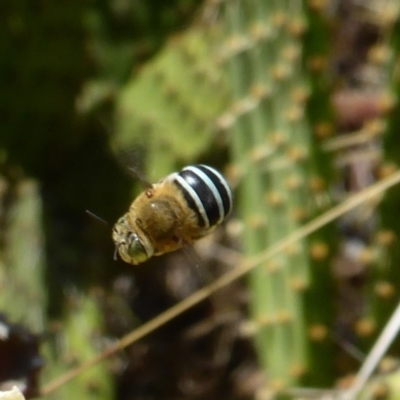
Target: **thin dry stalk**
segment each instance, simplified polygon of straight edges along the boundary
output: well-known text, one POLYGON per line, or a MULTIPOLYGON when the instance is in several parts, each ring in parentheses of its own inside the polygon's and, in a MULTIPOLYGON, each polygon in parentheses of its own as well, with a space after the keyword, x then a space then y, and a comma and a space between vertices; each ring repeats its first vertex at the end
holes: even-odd
POLYGON ((190 296, 128 334, 101 353, 97 356, 87 361, 51 382, 44 386, 40 394, 44 396, 56 390, 88 369, 135 342, 152 332, 200 302, 207 298, 220 289, 226 286, 244 275, 256 267, 295 243, 358 206, 380 195, 394 185, 400 183, 400 170, 385 179, 352 196, 352 197, 329 210, 305 225, 283 240, 280 241, 255 257, 247 260, 240 260, 238 267, 230 271, 219 278, 209 285, 199 290, 190 296))
POLYGON ((386 325, 361 367, 352 385, 345 393, 343 399, 346 400, 351 400, 356 399, 358 395, 363 389, 369 379, 391 344, 396 337, 400 329, 400 303, 396 308, 392 316, 386 325))

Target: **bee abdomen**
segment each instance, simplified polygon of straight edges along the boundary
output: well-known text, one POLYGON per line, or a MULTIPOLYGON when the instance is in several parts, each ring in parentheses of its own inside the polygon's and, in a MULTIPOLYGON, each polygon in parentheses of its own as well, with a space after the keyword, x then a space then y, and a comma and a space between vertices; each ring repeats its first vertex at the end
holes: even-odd
POLYGON ((232 207, 232 193, 227 182, 219 172, 209 166, 203 165, 187 166, 181 171, 177 173, 171 174, 169 178, 179 187, 189 207, 196 213, 198 220, 200 226, 207 229, 220 223, 226 218, 231 211, 232 207))

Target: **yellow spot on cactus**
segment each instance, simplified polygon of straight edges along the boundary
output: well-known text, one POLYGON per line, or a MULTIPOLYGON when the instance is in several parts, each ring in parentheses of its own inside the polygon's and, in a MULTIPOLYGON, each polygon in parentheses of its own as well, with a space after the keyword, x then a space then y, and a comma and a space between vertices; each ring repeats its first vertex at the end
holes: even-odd
POLYGON ((292 314, 288 311, 282 311, 280 312, 279 312, 276 318, 276 321, 281 324, 285 324, 289 322, 293 321, 293 319, 292 314))
POLYGON ((243 99, 235 101, 232 106, 231 110, 235 115, 236 117, 242 115, 248 108, 249 99, 245 98, 243 98, 243 99))
POLYGON ((256 324, 257 324, 262 327, 270 325, 273 323, 273 319, 270 316, 266 315, 258 315, 256 318, 256 324))
POLYGON ((269 205, 275 207, 279 206, 283 204, 283 198, 281 194, 277 192, 271 191, 266 194, 266 200, 269 205))
POLYGON ((291 146, 291 147, 287 149, 287 155, 290 160, 291 161, 296 163, 299 162, 303 161, 306 157, 306 153, 305 149, 302 148, 297 146, 291 146))
POLYGON ((245 47, 247 42, 247 40, 245 37, 236 35, 229 38, 226 45, 229 51, 229 52, 234 53, 239 51, 245 47))
POLYGON ((379 382, 375 384, 374 384, 371 391, 372 398, 376 400, 380 400, 380 399, 384 400, 389 398, 389 389, 387 385, 386 386, 383 382, 379 382))
POLYGON ((268 25, 264 24, 262 24, 258 22, 259 23, 254 23, 250 28, 249 32, 252 39, 257 41, 265 38, 271 35, 271 30, 268 25))
POLYGON ((325 325, 321 324, 315 324, 313 325, 312 325, 308 332, 310 339, 315 342, 320 342, 325 341, 328 335, 328 330, 325 325))
POLYGON ((334 132, 334 130, 333 126, 330 122, 322 121, 318 123, 316 123, 313 127, 313 132, 316 137, 320 139, 324 139, 332 136, 334 132))
POLYGON ((291 190, 298 189, 302 184, 302 179, 297 175, 293 174, 287 178, 285 182, 288 189, 291 190))
POLYGON ((294 290, 298 292, 301 292, 305 290, 308 286, 308 285, 305 279, 301 277, 295 277, 291 279, 290 283, 290 287, 294 290))
POLYGON ((375 288, 375 292, 377 295, 379 297, 386 300, 393 298, 395 296, 396 292, 394 285, 389 282, 385 281, 381 281, 376 283, 375 288))
POLYGON ((285 79, 290 75, 291 71, 290 67, 286 64, 281 63, 276 65, 271 69, 271 75, 273 78, 275 80, 279 82, 279 81, 283 81, 285 79))
POLYGON ((358 261, 363 265, 368 265, 372 264, 375 260, 375 253, 373 249, 368 247, 367 247, 360 252, 358 256, 358 261))
POLYGON ((268 96, 270 94, 270 90, 267 86, 260 83, 256 83, 258 84, 254 84, 250 89, 250 96, 255 99, 259 100, 264 98, 268 96))
POLYGON ((325 181, 321 178, 316 176, 309 178, 309 188, 314 192, 319 193, 317 192, 321 192, 326 189, 325 181))
POLYGON ((276 131, 271 133, 271 141, 273 145, 278 146, 285 144, 287 142, 287 138, 286 135, 279 131, 276 131))
POLYGON ((237 164, 230 164, 225 170, 225 175, 232 186, 236 186, 242 179, 245 175, 245 173, 244 169, 241 165, 237 164))
POLYGON ((379 245, 386 246, 392 246, 396 239, 396 236, 394 232, 390 230, 386 229, 387 230, 381 230, 377 232, 376 237, 376 241, 379 245))
POLYGON ((290 94, 291 99, 296 103, 300 103, 298 104, 304 105, 309 95, 309 94, 308 90, 304 87, 300 86, 292 90, 290 94))
POLYGON ((322 261, 326 259, 329 254, 329 248, 326 243, 322 242, 315 242, 311 244, 310 249, 310 254, 312 259, 316 261, 322 261))
POLYGON ((325 56, 321 55, 315 55, 309 59, 307 64, 310 71, 314 73, 319 73, 325 70, 327 62, 327 60, 325 56))
POLYGON ((253 229, 258 229, 264 226, 265 226, 266 222, 263 216, 259 215, 254 215, 248 218, 248 225, 253 229))
MULTIPOLYGON (((287 385, 283 380, 277 379, 272 379, 269 383, 269 384, 273 391, 279 392, 284 390, 287 386, 287 385)), ((270 396, 269 399, 274 398, 270 396)))
POLYGON ((379 24, 387 29, 397 21, 399 17, 398 9, 398 5, 397 2, 389 2, 385 4, 383 4, 378 8, 380 9, 376 9, 379 24))
POLYGON ((303 116, 303 107, 295 106, 293 106, 287 110, 285 114, 289 122, 296 122, 300 121, 303 116))
POLYGON ((262 146, 257 146, 257 147, 250 151, 249 158, 252 162, 258 162, 268 157, 273 153, 273 149, 269 146, 267 145, 260 145, 262 146))
POLYGON ((298 37, 302 35, 305 31, 306 29, 306 25, 303 19, 295 19, 290 21, 287 24, 287 29, 289 33, 296 37, 298 37))
POLYGON ((374 321, 370 319, 366 318, 365 318, 358 320, 355 325, 355 330, 357 334, 361 337, 370 337, 376 330, 376 325, 374 321))
POLYGON ((272 22, 275 28, 279 28, 282 27, 286 20, 286 15, 282 12, 276 12, 272 17, 272 22))
POLYGON ((379 65, 387 63, 389 61, 391 54, 390 48, 386 45, 375 45, 369 50, 368 57, 369 61, 375 64, 379 65))
POLYGON ((283 48, 282 53, 282 58, 287 61, 292 62, 293 62, 299 59, 301 52, 300 53, 300 48, 299 46, 291 45, 283 48))
POLYGON ((394 173, 398 170, 398 166, 396 164, 387 162, 388 163, 384 163, 379 167, 378 171, 378 175, 380 179, 384 179, 388 177, 394 173))
POLYGON ((327 6, 327 0, 309 0, 308 3, 309 8, 313 10, 314 11, 319 11, 317 12, 324 10, 327 6))
POLYGON ((398 359, 390 356, 385 356, 380 362, 378 366, 378 369, 380 373, 388 373, 395 370, 398 366, 398 359))
POLYGON ((293 218, 296 222, 300 222, 304 221, 307 216, 307 212, 305 208, 301 207, 295 207, 291 210, 291 214, 293 218))
MULTIPOLYGON (((378 98, 378 105, 379 109, 382 113, 386 114, 392 111, 395 107, 396 103, 397 103, 395 98, 390 94, 384 94, 378 98)), ((399 65, 400 67, 400 62, 399 65)))
POLYGON ((363 126, 363 130, 370 135, 372 136, 370 137, 378 136, 383 134, 386 128, 386 123, 383 119, 379 118, 375 118, 375 119, 368 120, 363 126))
POLYGON ((298 379, 305 375, 305 374, 307 370, 306 365, 297 363, 290 366, 290 373, 294 378, 298 379))

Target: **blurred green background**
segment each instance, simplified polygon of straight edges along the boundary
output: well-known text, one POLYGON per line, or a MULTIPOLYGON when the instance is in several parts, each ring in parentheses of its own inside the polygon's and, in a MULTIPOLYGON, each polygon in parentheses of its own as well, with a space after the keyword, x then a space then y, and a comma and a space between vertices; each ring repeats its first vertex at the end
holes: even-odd
MULTIPOLYGON (((195 0, 157 1, 127 0, 10 2, 0 1, 0 288, 0 311, 10 324, 22 324, 40 339, 40 363, 31 353, 16 357, 7 341, 0 352, 0 381, 28 381, 26 393, 33 397, 46 383, 97 354, 109 344, 237 265, 231 248, 247 257, 261 252, 325 210, 396 170, 400 159, 398 148, 399 32, 399 6, 396 0, 340 1, 195 0), (209 163, 225 173, 235 192, 235 211, 229 222, 189 254, 180 252, 154 259, 135 268, 112 259, 111 225, 124 213, 141 186, 128 170, 133 167, 154 181, 188 164, 209 163), (108 227, 88 217, 86 209, 107 220, 108 227), (2 360, 15 358, 17 374, 2 360)), ((398 250, 393 245, 398 235, 399 189, 395 189, 382 201, 362 207, 267 262, 242 281, 230 286, 138 343, 45 397, 124 399, 262 399, 283 395, 298 398, 298 387, 329 389, 342 385, 356 371, 393 310, 399 296, 398 250)), ((370 399, 383 386, 388 397, 398 398, 398 389, 379 376, 363 394, 370 399)), ((398 343, 393 346, 387 368, 393 369, 400 351, 398 343)))

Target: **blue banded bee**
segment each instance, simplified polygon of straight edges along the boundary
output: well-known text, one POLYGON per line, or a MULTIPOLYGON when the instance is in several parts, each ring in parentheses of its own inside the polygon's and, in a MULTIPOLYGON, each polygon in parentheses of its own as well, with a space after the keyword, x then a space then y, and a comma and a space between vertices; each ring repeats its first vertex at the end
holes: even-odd
POLYGON ((151 257, 174 251, 185 245, 190 244, 213 231, 215 227, 222 223, 232 210, 232 191, 224 178, 217 170, 205 165, 186 166, 179 172, 173 173, 156 183, 150 186, 133 201, 127 213, 121 217, 113 227, 112 236, 116 246, 116 251, 125 262, 135 265, 142 263, 151 257))

